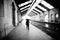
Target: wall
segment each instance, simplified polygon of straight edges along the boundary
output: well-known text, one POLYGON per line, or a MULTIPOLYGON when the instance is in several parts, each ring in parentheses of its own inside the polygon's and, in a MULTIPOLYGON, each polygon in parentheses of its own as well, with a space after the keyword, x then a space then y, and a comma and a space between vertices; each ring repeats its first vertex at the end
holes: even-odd
POLYGON ((12 28, 13 30, 12 19, 12 0, 4 0, 4 23, 6 31, 6 33, 7 35, 12 28))
POLYGON ((5 0, 3 1, 4 3, 3 9, 4 8, 3 12, 0 13, 3 13, 3 17, 0 17, 0 22, 1 20, 0 24, 0 28, 3 28, 1 29, 2 31, 0 36, 3 37, 8 34, 13 27, 12 22, 12 7, 11 3, 12 5, 12 0, 5 0))
POLYGON ((3 9, 4 9, 3 0, 0 0, 0 38, 1 38, 1 35, 4 36, 5 35, 5 32, 4 32, 4 25, 3 25, 3 20, 4 20, 4 10, 3 9), (3 34, 3 35, 2 35, 3 34))

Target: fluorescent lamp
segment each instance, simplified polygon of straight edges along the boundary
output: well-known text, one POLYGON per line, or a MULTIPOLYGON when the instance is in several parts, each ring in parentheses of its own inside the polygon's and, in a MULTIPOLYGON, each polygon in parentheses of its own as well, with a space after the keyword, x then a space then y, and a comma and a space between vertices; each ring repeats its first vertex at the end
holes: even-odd
POLYGON ((39 5, 37 5, 37 7, 44 11, 46 11, 48 10, 39 5))
POLYGON ((42 11, 35 8, 34 9, 36 10, 41 13, 42 13, 42 11))
POLYGON ((26 8, 31 6, 29 5, 26 6, 20 9, 21 10, 25 9, 26 8))
POLYGON ((23 10, 20 11, 23 12, 29 9, 28 7, 27 9, 23 10))
POLYGON ((32 2, 33 1, 28 1, 24 3, 18 5, 19 7, 23 6, 32 2))
POLYGON ((42 1, 41 4, 42 4, 48 8, 51 9, 55 8, 54 7, 45 1, 42 1))

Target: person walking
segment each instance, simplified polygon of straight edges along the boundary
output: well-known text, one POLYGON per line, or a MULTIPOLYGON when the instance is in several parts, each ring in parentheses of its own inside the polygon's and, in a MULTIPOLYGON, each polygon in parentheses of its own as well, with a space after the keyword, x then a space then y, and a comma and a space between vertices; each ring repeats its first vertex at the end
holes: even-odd
POLYGON ((26 26, 29 31, 29 19, 26 19, 26 26))

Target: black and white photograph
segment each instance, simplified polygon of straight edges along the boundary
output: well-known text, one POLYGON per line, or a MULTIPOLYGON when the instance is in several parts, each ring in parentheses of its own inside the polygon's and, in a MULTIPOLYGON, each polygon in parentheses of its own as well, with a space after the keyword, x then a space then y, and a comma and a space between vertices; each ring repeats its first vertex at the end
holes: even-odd
POLYGON ((60 40, 60 1, 58 0, 0 0, 0 40, 60 40))

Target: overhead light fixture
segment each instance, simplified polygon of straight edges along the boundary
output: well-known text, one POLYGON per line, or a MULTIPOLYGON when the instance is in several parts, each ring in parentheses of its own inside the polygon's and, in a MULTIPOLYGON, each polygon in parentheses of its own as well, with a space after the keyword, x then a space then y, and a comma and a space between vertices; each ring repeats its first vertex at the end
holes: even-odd
POLYGON ((36 1, 33 6, 32 6, 30 10, 28 10, 27 14, 25 15, 27 15, 39 4, 42 0, 37 1, 39 0, 36 0, 36 1))
POLYGON ((44 11, 48 11, 46 9, 39 5, 37 5, 37 7, 44 11))
POLYGON ((45 1, 42 1, 41 4, 42 4, 48 8, 51 9, 55 8, 54 7, 45 1))
POLYGON ((23 12, 29 9, 28 7, 27 9, 21 10, 21 12, 23 12))
POLYGON ((32 2, 33 1, 28 1, 24 3, 17 5, 20 7, 28 4, 32 2))
POLYGON ((26 8, 30 7, 30 5, 28 5, 22 8, 19 9, 22 10, 26 8))
POLYGON ((38 8, 33 8, 36 10, 41 13, 42 13, 42 11, 37 9, 38 8))

